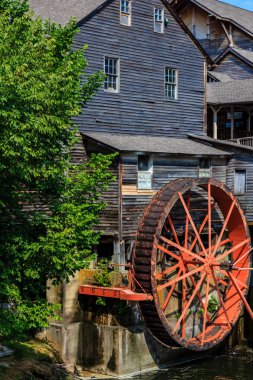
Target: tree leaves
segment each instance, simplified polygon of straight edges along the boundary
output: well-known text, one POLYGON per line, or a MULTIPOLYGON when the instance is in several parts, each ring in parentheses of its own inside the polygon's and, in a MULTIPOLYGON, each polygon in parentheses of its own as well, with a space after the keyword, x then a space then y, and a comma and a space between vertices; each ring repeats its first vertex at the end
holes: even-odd
POLYGON ((72 43, 77 31, 75 20, 71 20, 68 25, 62 26, 43 21, 28 10, 28 1, 10 0, 1 0, 0 5, 0 84, 0 252, 0 302, 13 305, 10 309, 0 308, 0 334, 9 335, 19 329, 23 331, 40 326, 44 326, 48 310, 45 300, 46 280, 51 279, 58 282, 62 279, 68 280, 69 276, 87 264, 91 258, 92 246, 98 242, 99 235, 92 230, 98 222, 99 213, 106 206, 99 198, 113 178, 108 170, 110 164, 114 156, 93 156, 89 164, 76 166, 70 164, 71 151, 76 140, 76 129, 72 119, 79 114, 84 104, 93 97, 104 79, 100 72, 87 77, 84 70, 87 64, 84 54, 86 46, 79 50, 72 50, 72 43))

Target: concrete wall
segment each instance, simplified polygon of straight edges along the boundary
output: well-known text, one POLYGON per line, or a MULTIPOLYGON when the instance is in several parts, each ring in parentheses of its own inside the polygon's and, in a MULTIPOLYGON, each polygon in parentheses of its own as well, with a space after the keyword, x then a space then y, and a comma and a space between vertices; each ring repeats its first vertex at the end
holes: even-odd
MULTIPOLYGON (((155 369, 193 360, 206 355, 202 353, 198 354, 182 348, 168 347, 164 346, 154 338, 145 327, 143 323, 136 304, 132 308, 128 308, 127 314, 128 326, 126 327, 121 326, 114 314, 98 312, 94 313, 88 308, 79 306, 88 304, 91 299, 83 297, 79 300, 78 293, 78 288, 80 284, 91 283, 93 279, 94 270, 84 270, 77 274, 68 284, 64 283, 60 286, 50 288, 48 292, 48 301, 56 303, 63 302, 62 317, 60 321, 56 320, 52 320, 46 334, 47 339, 52 342, 54 346, 66 364, 75 365, 91 372, 115 376, 126 375, 150 369, 155 369)), ((119 286, 119 278, 122 274, 116 273, 113 276, 113 283, 119 286)), ((111 301, 113 305, 115 301, 111 301)))

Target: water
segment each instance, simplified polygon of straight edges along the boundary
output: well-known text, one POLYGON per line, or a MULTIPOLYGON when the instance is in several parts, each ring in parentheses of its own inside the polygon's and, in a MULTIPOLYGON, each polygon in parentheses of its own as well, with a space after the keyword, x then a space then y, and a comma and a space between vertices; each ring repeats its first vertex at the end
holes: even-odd
POLYGON ((177 367, 175 367, 151 373, 144 373, 133 378, 135 380, 141 379, 150 380, 253 380, 253 349, 241 347, 216 356, 209 359, 177 367))

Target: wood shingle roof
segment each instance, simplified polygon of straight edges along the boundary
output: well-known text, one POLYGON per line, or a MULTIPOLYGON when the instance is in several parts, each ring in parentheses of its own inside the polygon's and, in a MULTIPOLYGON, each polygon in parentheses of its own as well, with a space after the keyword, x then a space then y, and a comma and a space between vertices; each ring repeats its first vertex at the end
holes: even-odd
POLYGON ((218 105, 226 104, 229 105, 238 104, 253 103, 253 79, 248 79, 244 80, 236 80, 228 82, 224 82, 208 83, 207 86, 207 101, 209 104, 218 105))
POLYGON ((34 12, 36 14, 43 18, 49 18, 52 22, 56 22, 63 25, 67 23, 72 17, 76 17, 77 21, 79 21, 102 5, 108 1, 102 0, 28 0, 30 7, 34 12))
POLYGON ((122 152, 135 152, 158 153, 181 155, 195 155, 218 156, 230 155, 229 153, 186 138, 182 139, 154 136, 138 135, 116 134, 105 133, 89 132, 82 135, 105 145, 106 146, 122 152))

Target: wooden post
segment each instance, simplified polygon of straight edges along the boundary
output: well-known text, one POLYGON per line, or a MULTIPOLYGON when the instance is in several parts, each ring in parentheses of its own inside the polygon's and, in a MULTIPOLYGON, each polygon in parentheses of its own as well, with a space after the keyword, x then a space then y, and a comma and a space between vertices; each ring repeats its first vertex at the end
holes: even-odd
POLYGON ((250 132, 251 119, 251 115, 250 111, 248 111, 247 126, 247 132, 250 132))
POLYGON ((248 111, 248 115, 247 124, 247 132, 249 132, 250 134, 251 130, 251 119, 252 113, 249 109, 248 111))
POLYGON ((234 125, 235 127, 234 118, 234 106, 231 106, 231 139, 235 138, 234 137, 234 125))
POLYGON ((218 139, 218 113, 221 108, 222 107, 216 108, 212 106, 211 107, 211 108, 213 112, 213 137, 214 139, 218 139))
POLYGON ((207 118, 207 86, 207 65, 205 61, 204 66, 204 131, 207 135, 207 128, 208 130, 207 123, 208 123, 207 118))

